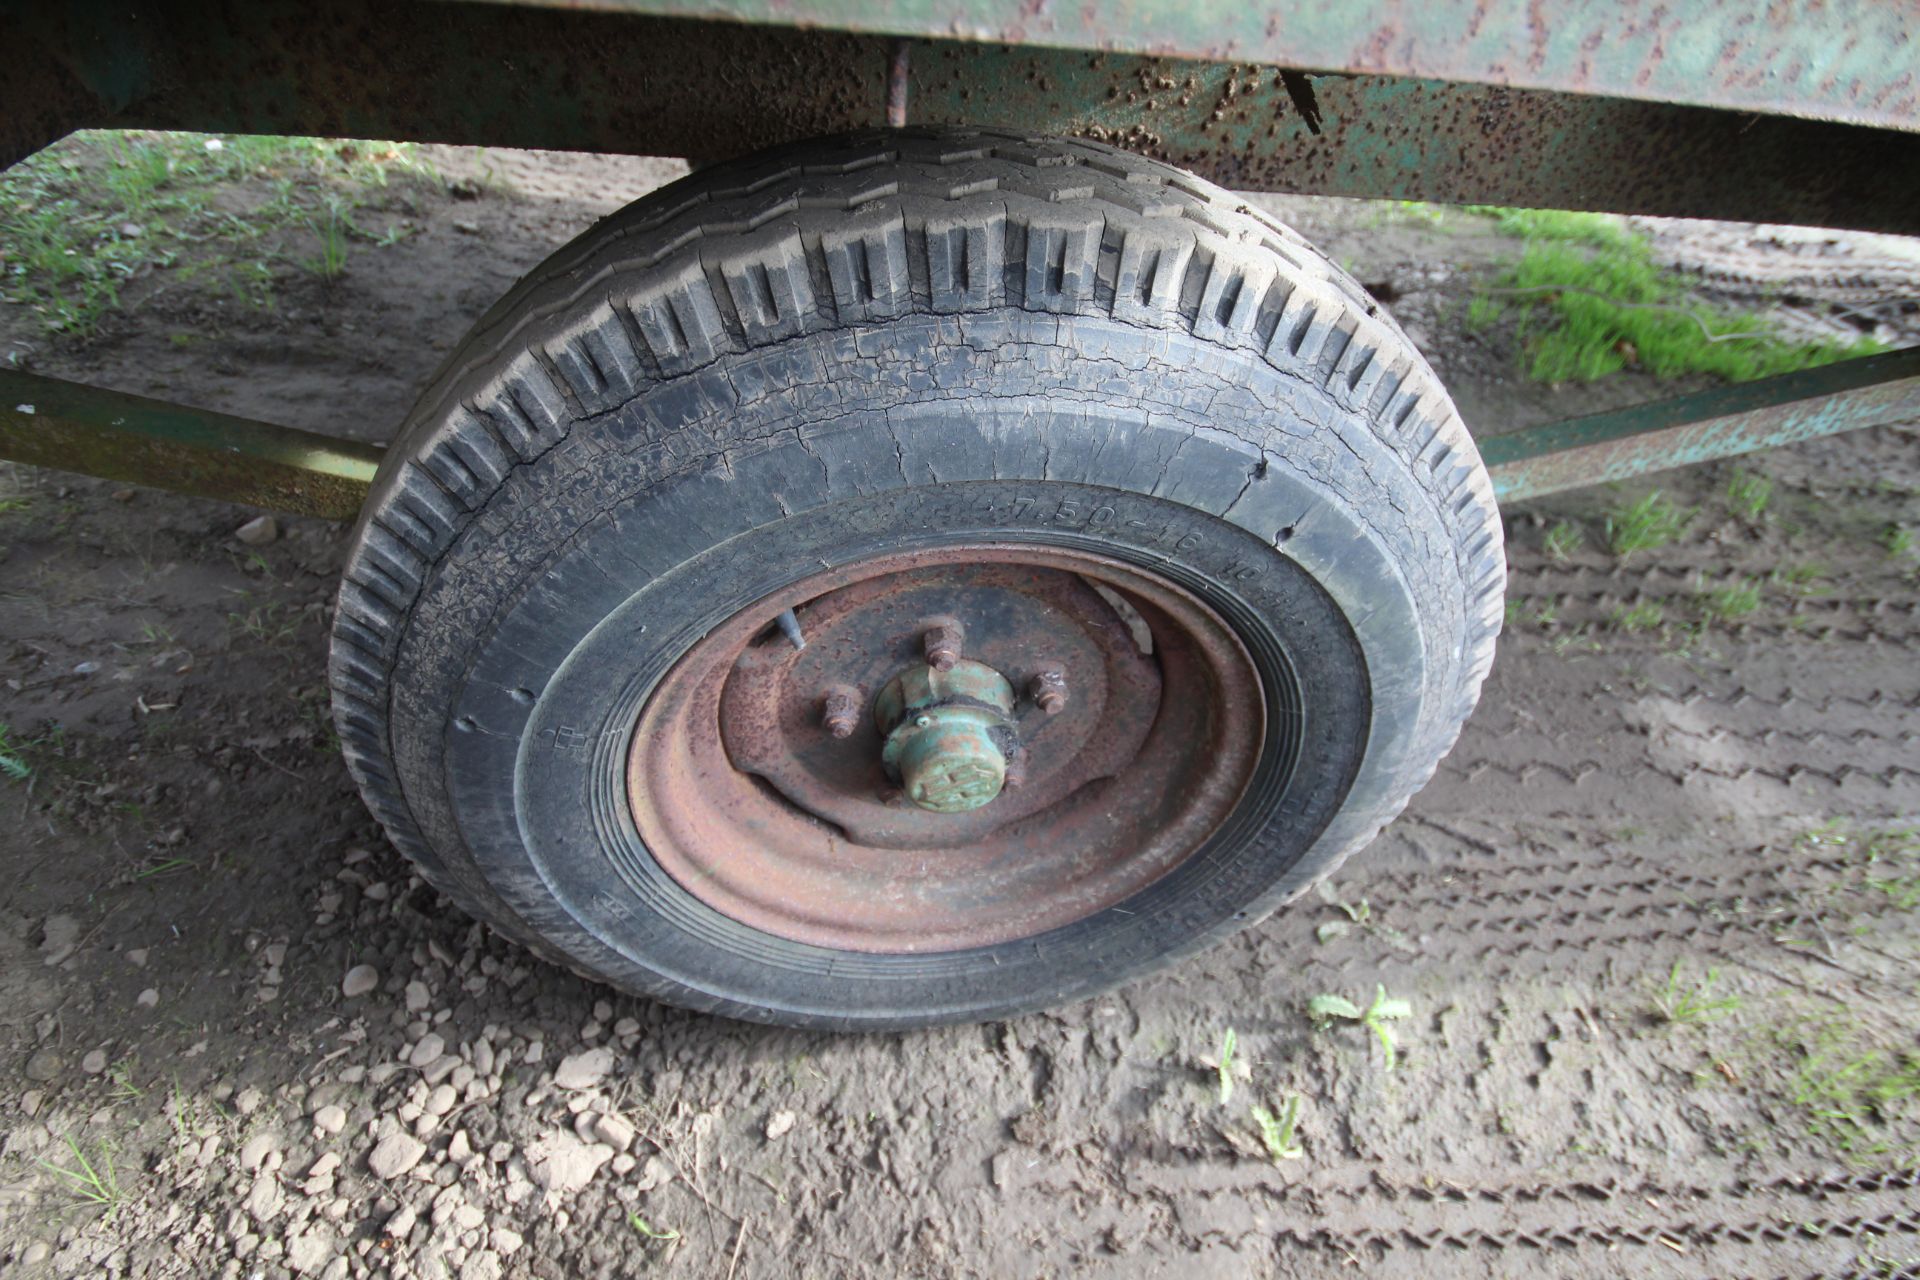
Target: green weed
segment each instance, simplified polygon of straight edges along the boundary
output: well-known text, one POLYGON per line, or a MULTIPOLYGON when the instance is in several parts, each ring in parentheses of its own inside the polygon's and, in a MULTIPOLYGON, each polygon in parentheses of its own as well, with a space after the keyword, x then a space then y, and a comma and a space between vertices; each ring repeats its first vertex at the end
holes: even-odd
MULTIPOLYGON (((406 197, 378 196, 393 173, 432 175, 409 148, 383 143, 293 138, 212 138, 198 134, 80 131, 0 175, 0 295, 36 314, 45 330, 75 336, 91 335, 107 315, 132 305, 125 291, 131 281, 166 279, 162 289, 197 285, 258 307, 271 305, 274 264, 285 261, 285 242, 312 228, 323 237, 316 271, 344 270, 347 237, 359 234, 351 214, 377 197, 388 204, 406 197), (247 180, 267 196, 240 216, 215 200, 219 186, 247 180)), ((392 227, 382 236, 363 235, 376 243, 390 243, 405 232, 392 227)))
POLYGON ((1757 522, 1765 512, 1773 494, 1773 481, 1757 473, 1740 470, 1735 472, 1728 484, 1727 497, 1729 509, 1735 516, 1750 522, 1757 522))
POLYGON ((1920 832, 1912 829, 1895 829, 1878 832, 1865 839, 1862 850, 1866 864, 1872 871, 1866 881, 1868 887, 1886 896, 1897 909, 1906 910, 1920 905, 1920 832))
POLYGON ((1488 329, 1498 322, 1506 313, 1507 308, 1501 301, 1480 293, 1469 300, 1466 313, 1466 326, 1469 331, 1478 332, 1488 329))
POLYGON ((1215 1064, 1215 1068, 1218 1081, 1218 1100, 1220 1105, 1225 1106, 1230 1102, 1234 1089, 1234 1055, 1237 1045, 1237 1035, 1234 1029, 1228 1028, 1224 1033, 1215 1064))
POLYGON ((1658 601, 1640 601, 1629 608, 1616 610, 1610 621, 1616 629, 1629 634, 1658 629, 1664 624, 1664 608, 1658 601))
POLYGON ((145 1096, 145 1091, 133 1081, 133 1064, 129 1061, 123 1060, 112 1065, 108 1073, 113 1097, 122 1100, 137 1100, 145 1096))
POLYGON ((1325 1025, 1336 1019, 1357 1022, 1373 1033, 1383 1049, 1385 1069, 1390 1072, 1397 1066, 1397 1045, 1388 1022, 1412 1017, 1410 1001, 1387 996, 1383 986, 1377 986, 1374 1000, 1363 1010, 1345 998, 1335 994, 1316 995, 1309 1000, 1307 1008, 1309 1017, 1318 1025, 1325 1025))
POLYGON ((326 281, 333 282, 345 273, 348 254, 347 243, 348 225, 337 206, 329 205, 325 212, 324 221, 309 218, 309 225, 320 239, 320 254, 308 263, 309 269, 326 281))
POLYGON ((1305 1153, 1296 1140, 1296 1131, 1303 1100, 1299 1094, 1291 1094, 1287 1098, 1278 1117, 1262 1106, 1254 1105, 1249 1111, 1259 1128, 1264 1145, 1275 1163, 1302 1158, 1305 1153))
POLYGON ((1529 241, 1560 241, 1605 248, 1624 248, 1637 243, 1639 238, 1617 216, 1605 214, 1492 206, 1469 206, 1470 211, 1492 217, 1501 232, 1529 241))
POLYGON ((1544 550, 1554 561, 1563 563, 1584 544, 1585 536, 1582 527, 1562 519, 1548 530, 1543 543, 1544 550))
POLYGON ((1703 617, 1707 622, 1726 622, 1749 615, 1757 610, 1761 602, 1760 583, 1758 579, 1740 579, 1696 597, 1703 617))
POLYGON ((1523 622, 1530 622, 1545 628, 1551 628, 1558 620, 1558 603, 1552 599, 1536 599, 1519 597, 1509 599, 1505 606, 1505 622, 1508 627, 1513 627, 1523 622))
POLYGON ((1417 949, 1404 933, 1376 918, 1367 899, 1363 898, 1354 903, 1348 903, 1340 898, 1331 881, 1324 880, 1313 886, 1316 896, 1342 913, 1346 920, 1324 922, 1316 928, 1316 937, 1320 943, 1325 944, 1345 935, 1356 927, 1396 950, 1411 952, 1417 949))
POLYGON ((33 770, 23 752, 25 744, 14 739, 9 725, 0 721, 0 774, 15 782, 24 782, 32 776, 33 770))
POLYGON ((171 857, 143 869, 133 874, 134 881, 148 880, 166 875, 170 873, 194 868, 196 864, 189 859, 178 857, 171 857))
POLYGON ((95 1157, 90 1158, 76 1139, 69 1134, 63 1140, 72 1157, 75 1168, 62 1167, 44 1159, 37 1161, 40 1166, 58 1177, 81 1205, 97 1207, 104 1210, 103 1221, 110 1220, 125 1201, 125 1194, 120 1185, 109 1148, 102 1144, 95 1157))
POLYGON ((629 1211, 627 1215, 629 1224, 636 1232, 649 1241, 662 1242, 672 1242, 680 1239, 680 1233, 675 1229, 655 1227, 636 1213, 629 1211))
POLYGON ((1702 372, 1738 382, 1883 350, 1867 338, 1850 343, 1791 341, 1766 328, 1761 318, 1729 314, 1686 299, 1686 283, 1655 264, 1645 240, 1620 221, 1605 215, 1488 209, 1500 228, 1525 240, 1521 259, 1488 295, 1520 313, 1518 329, 1528 375, 1540 381, 1589 381, 1635 366, 1662 378, 1702 372))
POLYGON ((1681 532, 1694 514, 1674 504, 1657 489, 1634 502, 1614 507, 1606 516, 1605 528, 1608 547, 1613 554, 1624 560, 1639 551, 1655 549, 1672 542, 1681 532))
POLYGON ((1677 1025, 1695 1024, 1717 1019, 1740 1008, 1742 1003, 1738 997, 1713 995, 1713 990, 1719 978, 1719 971, 1711 968, 1699 982, 1689 982, 1682 978, 1682 962, 1676 960, 1663 988, 1655 997, 1655 1010, 1664 1022, 1677 1025))
POLYGON ((1837 1020, 1818 1027, 1813 1034, 1787 1046, 1798 1056, 1786 1080, 1787 1096, 1805 1110, 1813 1130, 1834 1140, 1844 1152, 1879 1154, 1895 1148, 1884 1134, 1890 1123, 1909 1116, 1920 1097, 1920 1052, 1872 1045, 1850 1020, 1837 1020))
POLYGON ((1889 555, 1901 558, 1912 552, 1915 546, 1915 534, 1911 528, 1897 524, 1891 524, 1884 530, 1880 542, 1889 555))

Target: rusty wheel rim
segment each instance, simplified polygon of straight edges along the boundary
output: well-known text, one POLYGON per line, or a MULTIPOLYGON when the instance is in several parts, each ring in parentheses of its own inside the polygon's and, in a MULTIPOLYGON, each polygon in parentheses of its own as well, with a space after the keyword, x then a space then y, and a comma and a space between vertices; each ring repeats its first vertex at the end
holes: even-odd
POLYGON ((669 671, 641 708, 628 750, 625 786, 635 828, 652 856, 681 888, 729 918, 784 939, 841 950, 905 954, 984 947, 1044 933, 1119 905, 1205 850, 1248 790, 1266 738, 1266 697, 1248 650, 1216 612, 1190 592, 1133 564, 1078 550, 982 543, 885 555, 814 575, 740 612, 702 637, 669 671), (944 657, 940 627, 953 625, 967 661, 1001 674, 1016 696, 1010 716, 989 709, 1009 782, 989 803, 961 812, 931 812, 911 800, 874 707, 893 678, 944 657))

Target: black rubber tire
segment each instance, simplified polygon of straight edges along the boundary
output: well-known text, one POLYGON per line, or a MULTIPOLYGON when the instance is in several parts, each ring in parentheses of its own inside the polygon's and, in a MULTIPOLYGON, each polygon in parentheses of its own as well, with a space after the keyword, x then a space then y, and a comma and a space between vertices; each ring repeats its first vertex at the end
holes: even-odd
POLYGON ((337 724, 354 777, 385 830, 431 882, 490 925, 590 977, 681 1005, 787 1025, 875 1029, 995 1017, 1092 994, 1198 949, 1294 898, 1376 834, 1431 775, 1476 700, 1501 622, 1505 566, 1493 491, 1467 434, 1428 365, 1351 279, 1297 236, 1224 189, 1097 143, 918 130, 818 141, 701 171, 604 220, 537 269, 483 319, 424 393, 383 465, 355 536, 338 602, 331 666, 337 724), (1177 580, 1229 619, 1263 668, 1283 749, 1210 849, 1113 911, 1016 944, 935 955, 873 956, 801 946, 724 919, 665 877, 635 836, 616 781, 635 713, 658 676, 709 627, 829 561, 977 536, 1096 548, 1177 580))

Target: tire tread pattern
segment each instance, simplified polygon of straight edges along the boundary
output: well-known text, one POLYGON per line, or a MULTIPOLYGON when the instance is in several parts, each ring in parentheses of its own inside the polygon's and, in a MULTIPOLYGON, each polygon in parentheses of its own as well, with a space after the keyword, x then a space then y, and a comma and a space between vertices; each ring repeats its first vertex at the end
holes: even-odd
POLYGON ((1317 383, 1345 406, 1365 413, 1429 494, 1454 547, 1467 621, 1452 709, 1401 803, 1432 775, 1477 699, 1502 621, 1505 564, 1493 491, 1466 429, 1429 366, 1357 283, 1291 230, 1233 194, 1173 168, 1095 143, 979 131, 904 131, 809 142, 701 172, 615 213, 558 252, 501 298, 433 378, 391 449, 362 514, 338 596, 330 664, 336 728, 361 794, 397 846, 465 907, 552 960, 569 963, 475 876, 446 863, 419 832, 394 769, 388 680, 414 604, 439 561, 515 469, 537 463, 579 420, 615 410, 645 389, 730 355, 817 331, 877 324, 909 312, 945 314, 1010 307, 1103 317, 1148 329, 1177 327, 1218 346, 1252 351, 1280 372, 1317 383))

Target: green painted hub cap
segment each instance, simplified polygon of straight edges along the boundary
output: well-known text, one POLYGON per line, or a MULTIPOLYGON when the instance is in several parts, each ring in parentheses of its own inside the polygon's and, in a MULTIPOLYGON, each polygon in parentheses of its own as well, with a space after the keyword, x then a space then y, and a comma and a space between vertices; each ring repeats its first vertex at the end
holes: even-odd
POLYGON ((961 660, 945 673, 924 665, 910 668, 889 682, 875 701, 875 719, 885 739, 882 758, 890 773, 898 776, 907 797, 914 805, 936 812, 960 812, 981 807, 997 797, 1005 784, 1008 762, 1002 743, 1012 744, 1014 691, 999 672, 978 662, 961 660))

